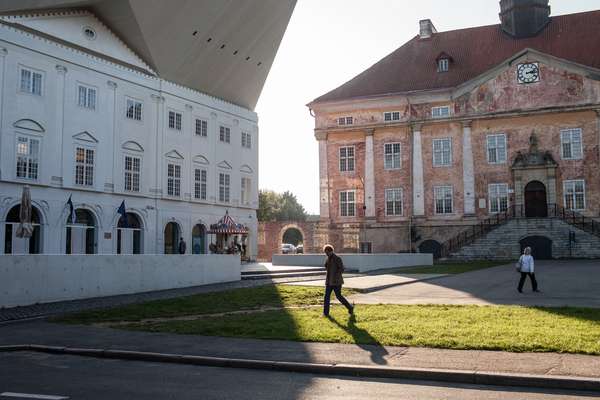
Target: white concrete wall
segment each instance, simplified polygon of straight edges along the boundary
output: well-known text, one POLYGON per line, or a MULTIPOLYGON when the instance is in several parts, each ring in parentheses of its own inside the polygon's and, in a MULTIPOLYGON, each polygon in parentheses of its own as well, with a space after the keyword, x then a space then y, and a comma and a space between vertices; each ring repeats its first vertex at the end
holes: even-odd
POLYGON ((28 255, 26 256, 0 256, 0 307, 12 307, 51 302, 136 293, 236 281, 241 280, 241 267, 239 256, 223 255, 190 256, 182 255, 136 255, 122 256, 108 255, 76 256, 28 255))
MULTIPOLYGON (((389 268, 396 268, 418 266, 429 266, 433 265, 433 254, 418 254, 400 254, 338 254, 342 258, 346 269, 357 270, 355 271, 364 272, 389 268)), ((304 255, 272 255, 272 264, 276 266, 323 266, 325 261, 325 256, 317 254, 308 254, 304 255)))

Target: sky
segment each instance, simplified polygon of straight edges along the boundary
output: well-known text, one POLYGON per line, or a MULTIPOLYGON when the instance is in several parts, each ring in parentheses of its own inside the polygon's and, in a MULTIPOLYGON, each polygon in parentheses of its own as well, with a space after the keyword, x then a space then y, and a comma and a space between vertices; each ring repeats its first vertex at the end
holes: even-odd
MULTIPOLYGON (((417 1, 397 0, 298 0, 294 11, 256 108, 259 118, 259 188, 279 192, 292 191, 309 214, 319 214, 318 144, 314 137, 314 119, 310 116, 307 103, 346 82, 384 57, 418 34, 418 21, 431 18, 438 31, 444 31, 499 23, 499 0, 421 0, 417 1)), ((553 16, 600 9, 600 0, 550 0, 553 16)))

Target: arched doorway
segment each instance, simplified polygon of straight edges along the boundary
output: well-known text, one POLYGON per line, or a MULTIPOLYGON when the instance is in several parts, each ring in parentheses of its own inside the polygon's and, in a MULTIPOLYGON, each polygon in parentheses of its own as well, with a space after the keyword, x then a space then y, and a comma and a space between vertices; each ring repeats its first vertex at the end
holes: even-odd
POLYGON ((181 231, 179 225, 175 222, 170 222, 165 226, 164 235, 164 254, 178 254, 178 243, 181 236, 181 231))
POLYGON ((542 218, 548 216, 548 210, 546 188, 542 182, 536 181, 530 181, 525 188, 525 207, 526 217, 531 218, 542 218))
POLYGON ((67 215, 66 228, 66 254, 95 254, 97 249, 96 236, 96 220, 94 216, 89 210, 83 209, 78 209, 75 211, 76 217, 75 222, 71 221, 71 215, 67 215))
POLYGON ((143 232, 142 225, 139 217, 133 213, 126 213, 126 215, 121 217, 118 222, 117 229, 117 254, 142 254, 143 252, 142 246, 143 242, 142 240, 143 232))
POLYGON ((282 244, 284 243, 288 243, 298 247, 299 244, 303 244, 303 240, 304 241, 302 232, 298 229, 294 227, 292 227, 285 230, 282 237, 282 244))
POLYGON ((433 254, 433 259, 437 259, 441 258, 441 251, 442 247, 440 243, 434 240, 424 240, 418 247, 420 253, 429 254, 433 254))
POLYGON ((32 207, 31 223, 34 228, 32 238, 20 238, 16 236, 17 229, 20 223, 20 205, 15 205, 7 214, 5 226, 5 231, 4 254, 40 254, 42 251, 41 246, 42 242, 41 237, 41 225, 40 214, 36 207, 32 207))
POLYGON ((526 247, 531 247, 532 251, 532 256, 536 259, 543 260, 547 260, 552 259, 552 240, 546 237, 542 236, 530 236, 520 240, 521 254, 526 247))
POLYGON ((193 227, 192 234, 192 254, 206 254, 206 228, 203 224, 198 224, 193 227))

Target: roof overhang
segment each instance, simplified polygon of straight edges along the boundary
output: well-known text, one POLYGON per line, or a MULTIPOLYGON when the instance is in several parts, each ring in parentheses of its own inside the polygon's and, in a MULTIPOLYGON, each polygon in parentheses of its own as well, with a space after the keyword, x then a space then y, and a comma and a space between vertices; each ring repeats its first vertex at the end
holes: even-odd
POLYGON ((86 8, 99 18, 164 79, 195 89, 252 110, 256 105, 297 0, 60 0, 1 0, 0 13, 11 13, 28 10, 35 11, 71 8, 86 8))

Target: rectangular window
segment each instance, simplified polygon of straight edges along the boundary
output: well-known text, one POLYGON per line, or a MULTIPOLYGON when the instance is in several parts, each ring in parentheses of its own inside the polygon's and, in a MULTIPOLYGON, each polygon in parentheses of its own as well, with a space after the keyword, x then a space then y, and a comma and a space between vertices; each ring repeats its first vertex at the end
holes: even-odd
POLYGON ((385 122, 398 121, 400 120, 400 112, 396 111, 394 112, 385 112, 384 115, 384 120, 385 122))
POLYGON ((181 193, 181 166, 176 164, 168 164, 167 188, 167 192, 168 196, 180 197, 181 193))
POLYGON ((21 68, 20 91, 26 93, 34 95, 41 96, 42 94, 42 80, 43 78, 42 73, 34 71, 30 69, 25 68, 21 68))
POLYGON ((582 158, 582 131, 579 127, 575 129, 569 129, 561 130, 561 136, 562 158, 565 159, 573 159, 573 160, 582 158))
POLYGON ((195 169, 194 180, 194 195, 195 199, 206 200, 207 196, 207 171, 203 169, 195 169))
POLYGON ((241 135, 242 143, 242 147, 249 148, 251 148, 251 135, 250 133, 242 132, 242 137, 241 135))
POLYGON ((246 177, 242 177, 241 180, 241 202, 244 206, 245 205, 249 204, 250 200, 251 188, 251 179, 246 177))
POLYGON ((388 170, 395 169, 401 169, 401 147, 400 143, 385 143, 384 146, 384 169, 388 170))
POLYGON ((127 99, 127 103, 126 116, 128 119, 132 119, 137 121, 141 121, 142 119, 142 103, 138 101, 131 99, 127 99))
POLYGON ((498 164, 505 163, 507 158, 507 153, 506 136, 503 134, 497 134, 493 135, 487 135, 487 151, 488 163, 493 164, 498 164))
POLYGON ((80 147, 76 147, 75 172, 75 184, 85 186, 93 186, 94 174, 94 150, 80 147))
POLYGON ((438 72, 447 72, 449 69, 449 59, 440 59, 438 62, 438 72))
POLYGON ((207 137, 208 132, 207 121, 205 120, 200 119, 196 119, 195 122, 195 134, 198 136, 207 137))
POLYGON ((441 139, 433 139, 433 164, 435 167, 446 166, 450 166, 452 163, 452 145, 451 138, 445 138, 441 139))
POLYGON ((386 214, 388 216, 401 216, 403 212, 402 202, 403 198, 403 193, 401 188, 395 188, 391 189, 385 189, 386 214))
POLYGON ((230 143, 231 131, 229 127, 221 126, 220 127, 220 131, 219 140, 222 142, 226 143, 230 143))
POLYGON ((435 214, 452 214, 453 210, 453 195, 451 186, 435 186, 434 189, 435 214))
POLYGON ((219 173, 219 201, 225 203, 229 203, 230 199, 230 175, 228 174, 223 173, 219 173))
POLYGON ((25 137, 18 137, 17 142, 16 156, 17 164, 16 162, 17 178, 36 180, 38 179, 39 161, 40 141, 37 139, 33 139, 25 137))
POLYGON ((129 156, 125 156, 124 181, 124 188, 126 191, 139 192, 140 190, 140 173, 141 159, 137 157, 129 156))
POLYGON ((96 110, 96 104, 97 92, 95 88, 88 87, 83 85, 78 85, 78 106, 91 110, 96 110))
POLYGON ((341 147, 339 150, 339 164, 341 172, 349 172, 354 171, 355 163, 355 149, 353 145, 349 147, 341 147))
POLYGON ((572 180, 563 182, 564 200, 564 205, 566 209, 580 211, 585 210, 585 184, 584 180, 572 180))
POLYGON ((339 193, 340 216, 345 217, 355 217, 355 191, 343 191, 339 193))
POLYGON ((353 121, 353 117, 349 116, 347 117, 342 117, 338 118, 338 125, 342 126, 349 125, 353 125, 354 119, 353 121))
POLYGON ((499 213, 504 212, 508 210, 508 184, 491 184, 488 186, 489 196, 489 209, 490 213, 499 213))
POLYGON ((442 118, 449 117, 450 115, 450 107, 448 106, 441 106, 439 107, 432 107, 432 117, 435 118, 442 118))
POLYGON ((170 129, 172 129, 180 131, 182 130, 182 114, 174 111, 169 111, 168 120, 168 124, 170 129))

